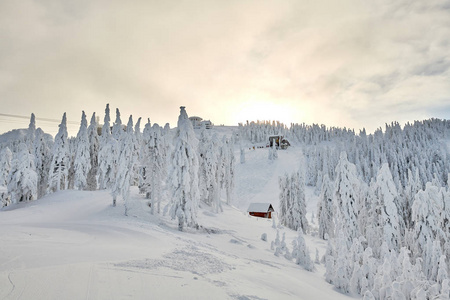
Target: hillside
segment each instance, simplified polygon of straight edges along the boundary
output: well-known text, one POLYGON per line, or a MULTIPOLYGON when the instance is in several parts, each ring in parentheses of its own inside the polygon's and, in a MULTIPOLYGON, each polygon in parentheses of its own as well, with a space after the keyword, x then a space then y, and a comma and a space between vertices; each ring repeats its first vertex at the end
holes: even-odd
MULTIPOLYGON (((282 299, 339 298, 358 296, 368 299, 421 299, 448 298, 450 294, 448 259, 450 255, 450 157, 449 153, 450 121, 432 119, 405 124, 391 123, 369 135, 363 129, 358 135, 352 130, 321 125, 292 124, 289 128, 278 122, 258 121, 235 127, 218 126, 213 129, 193 131, 185 109, 181 107, 178 127, 173 129, 147 123, 142 131, 134 130, 131 116, 124 132, 118 109, 113 127, 103 125, 102 135, 98 137, 95 119, 88 127, 84 113, 77 139, 68 138, 64 117, 54 143, 47 142, 42 130, 34 130, 33 121, 26 135, 17 135, 19 141, 10 140, 0 156, 0 178, 2 189, 2 209, 0 213, 0 295, 6 299, 26 298, 77 299, 81 297, 97 299, 156 298, 282 299), (270 202, 275 209, 275 221, 250 218, 246 213, 249 203, 270 202), (281 152, 266 148, 268 136, 281 135, 289 140, 292 146, 281 152), (80 192, 75 190, 94 190, 98 192, 80 192)), ((109 108, 107 104, 104 124, 109 124, 109 108)))
MULTIPOLYGON (((134 188, 128 217, 123 216, 123 206, 111 207, 111 195, 105 191, 88 192, 66 191, 55 193, 33 202, 5 208, 0 213, 0 299, 9 299, 189 299, 349 299, 323 280, 324 267, 317 264, 315 272, 307 272, 293 262, 274 255, 269 244, 276 238, 276 229, 272 228, 272 221, 248 217, 245 212, 248 203, 269 201, 278 205, 278 175, 295 169, 299 163, 298 149, 292 148, 279 154, 279 159, 272 163, 267 162, 267 149, 250 150, 246 157, 246 164, 236 166, 236 207, 224 206, 224 212, 219 214, 212 213, 208 207, 203 207, 199 214, 199 223, 204 227, 198 231, 178 232, 176 222, 162 216, 151 216, 145 200, 134 188), (267 233, 267 241, 261 241, 262 233, 267 233)), ((323 254, 326 242, 306 236, 307 242, 313 258, 317 246, 323 254)), ((286 244, 291 248, 290 242, 298 236, 294 231, 282 228, 279 234, 286 233, 286 244)))

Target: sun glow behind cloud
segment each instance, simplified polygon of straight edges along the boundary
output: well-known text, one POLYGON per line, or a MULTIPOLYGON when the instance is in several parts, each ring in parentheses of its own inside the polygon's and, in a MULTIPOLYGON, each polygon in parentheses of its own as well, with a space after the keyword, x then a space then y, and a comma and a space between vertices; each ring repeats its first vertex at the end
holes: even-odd
MULTIPOLYGON (((396 120, 401 123, 432 117, 449 118, 450 76, 450 10, 446 0, 397 0, 364 1, 352 0, 334 1, 330 0, 244 1, 209 1, 197 0, 183 2, 165 1, 136 1, 131 5, 125 1, 19 1, 0 1, 0 40, 5 41, 0 50, 0 107, 3 114, 28 116, 33 112, 39 118, 60 119, 65 111, 69 121, 78 123, 83 109, 89 115, 95 111, 102 122, 106 103, 121 110, 124 123, 130 114, 163 125, 168 122, 175 127, 180 106, 186 106, 189 114, 209 119, 216 124, 235 125, 239 122, 262 120, 278 120, 288 125, 292 122, 366 129, 370 132, 387 122, 396 120)), ((0 133, 17 127, 26 128, 29 122, 24 119, 21 125, 0 121, 0 133)), ((45 130, 57 130, 57 126, 45 130)))

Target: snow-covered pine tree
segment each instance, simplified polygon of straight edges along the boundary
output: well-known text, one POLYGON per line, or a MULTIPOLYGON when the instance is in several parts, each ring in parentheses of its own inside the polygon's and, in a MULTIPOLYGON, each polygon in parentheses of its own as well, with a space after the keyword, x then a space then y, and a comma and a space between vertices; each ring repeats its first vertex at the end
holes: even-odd
POLYGON ((41 128, 37 128, 35 134, 34 151, 36 172, 38 176, 37 191, 37 198, 40 198, 44 196, 47 190, 48 179, 51 161, 52 157, 50 147, 44 133, 41 128))
POLYGON ((29 149, 31 154, 34 156, 34 148, 35 136, 36 130, 35 117, 34 113, 32 113, 30 119, 29 127, 28 127, 26 139, 26 143, 29 149))
POLYGON ((134 165, 133 175, 134 177, 132 180, 132 186, 138 186, 140 182, 141 163, 141 156, 140 158, 142 148, 143 140, 143 134, 141 133, 140 126, 142 117, 139 117, 135 125, 134 130, 134 139, 133 152, 136 159, 136 163, 134 165))
POLYGON ((6 187, 8 183, 8 176, 11 169, 12 159, 13 159, 13 155, 9 147, 6 147, 0 151, 0 186, 6 187))
POLYGON ((241 123, 239 123, 239 137, 240 155, 240 162, 241 164, 245 164, 245 150, 244 143, 243 128, 241 123))
POLYGON ((358 210, 356 206, 358 201, 359 194, 359 181, 357 177, 355 165, 351 163, 347 160, 347 156, 345 152, 341 152, 340 159, 336 167, 336 177, 334 189, 334 201, 336 209, 336 212, 334 216, 337 221, 335 224, 340 224, 340 228, 336 228, 336 231, 342 231, 350 243, 355 238, 359 236, 358 219, 358 210))
POLYGON ((207 154, 210 149, 212 141, 211 142, 211 137, 205 126, 202 126, 200 133, 200 137, 198 150, 199 154, 199 185, 200 199, 209 205, 208 188, 208 177, 207 172, 210 171, 207 162, 207 154))
POLYGON ((212 207, 216 213, 223 211, 222 204, 220 197, 220 181, 221 171, 225 171, 222 168, 222 161, 221 152, 218 150, 226 145, 221 145, 221 144, 216 134, 214 134, 209 144, 209 148, 205 155, 205 168, 206 166, 205 174, 206 186, 207 194, 206 203, 212 207))
POLYGON ((87 132, 89 144, 89 148, 90 166, 91 166, 87 175, 87 190, 93 191, 97 189, 97 184, 98 164, 99 142, 99 138, 97 130, 98 126, 95 114, 95 111, 91 118, 89 128, 88 126, 87 132))
POLYGON ((150 131, 150 137, 149 141, 147 145, 148 149, 148 159, 146 167, 146 173, 149 183, 148 185, 151 189, 147 191, 151 201, 151 213, 154 214, 156 208, 157 213, 160 213, 160 207, 162 192, 162 187, 164 175, 165 161, 165 157, 162 151, 162 131, 159 125, 155 123, 152 127, 150 131))
POLYGON ((118 108, 116 108, 116 119, 112 127, 112 137, 118 141, 121 137, 123 133, 122 123, 121 120, 121 116, 120 112, 118 108))
POLYGON ((232 199, 232 193, 234 188, 235 180, 235 165, 234 146, 230 139, 224 139, 222 144, 224 156, 223 160, 224 164, 224 173, 225 175, 224 180, 225 184, 224 185, 226 194, 226 198, 227 204, 231 205, 232 199))
POLYGON ((443 229, 444 220, 442 218, 442 212, 444 211, 443 196, 440 192, 438 187, 432 186, 431 183, 427 183, 425 191, 419 191, 416 195, 412 208, 412 220, 414 223, 414 231, 416 244, 413 250, 414 257, 420 257, 426 250, 427 241, 431 241, 438 240, 444 243, 446 239, 446 235, 443 229))
POLYGON ((35 200, 37 197, 37 174, 35 170, 34 159, 25 143, 19 143, 18 151, 12 162, 11 168, 8 179, 8 191, 11 196, 12 203, 17 203, 25 201, 35 200))
POLYGON ((119 149, 118 157, 116 173, 115 180, 113 183, 111 192, 113 197, 113 205, 115 205, 116 201, 118 195, 121 195, 124 201, 125 211, 125 216, 129 215, 128 214, 128 207, 129 193, 131 182, 133 175, 134 165, 136 161, 133 151, 134 143, 133 122, 131 114, 129 120, 127 124, 127 130, 125 133, 121 133, 119 137, 119 149))
POLYGON ((140 153, 139 158, 140 158, 139 179, 139 185, 138 185, 140 193, 145 194, 146 198, 149 199, 151 191, 151 185, 150 178, 147 173, 149 173, 150 166, 151 162, 150 153, 150 149, 149 145, 152 138, 152 132, 151 134, 152 129, 151 125, 150 118, 148 118, 143 130, 142 137, 142 141, 140 153))
POLYGON ((98 174, 98 178, 99 188, 104 189, 106 188, 105 184, 106 180, 106 172, 108 171, 108 167, 105 165, 106 161, 106 158, 109 154, 107 150, 105 149, 110 141, 111 137, 110 120, 110 111, 109 104, 107 104, 105 109, 105 113, 104 122, 99 140, 98 164, 99 164, 98 174))
POLYGON ((68 188, 68 173, 70 165, 69 164, 69 154, 68 137, 66 121, 66 113, 64 113, 61 124, 59 126, 59 130, 56 136, 52 152, 52 159, 50 167, 47 192, 51 193, 59 190, 68 188))
POLYGON ((279 222, 284 225, 288 223, 290 211, 291 203, 290 188, 290 177, 287 173, 283 176, 279 176, 279 186, 280 190, 279 197, 279 203, 280 209, 279 222))
POLYGON ((308 222, 306 216, 306 207, 305 188, 305 184, 304 177, 302 171, 299 171, 292 174, 291 179, 291 189, 292 205, 290 209, 292 216, 292 222, 287 226, 290 228, 297 231, 300 229, 304 232, 309 232, 309 227, 308 222))
POLYGON ((100 139, 100 146, 98 156, 99 170, 98 168, 99 178, 99 185, 100 189, 104 189, 112 187, 115 181, 116 170, 117 166, 118 154, 118 144, 117 140, 112 137, 110 127, 110 114, 109 105, 108 103, 105 110, 105 114, 104 123, 102 129, 102 133, 100 139))
POLYGON ((275 141, 274 139, 271 147, 269 147, 268 157, 269 161, 272 161, 277 159, 278 157, 277 149, 276 148, 275 141))
POLYGON ((308 247, 306 245, 303 235, 303 233, 301 227, 298 231, 298 237, 296 241, 297 241, 294 245, 292 256, 295 260, 296 264, 302 266, 305 270, 309 271, 313 271, 314 269, 314 262, 312 261, 308 247))
POLYGON ((325 174, 322 181, 321 193, 319 199, 318 206, 318 210, 317 214, 319 226, 319 237, 323 239, 327 236, 330 238, 334 238, 334 230, 333 205, 333 188, 328 176, 328 174, 325 174))
POLYGON ((199 198, 198 183, 198 172, 199 164, 196 150, 198 141, 190 121, 183 105, 180 109, 180 115, 178 119, 177 128, 174 142, 175 148, 171 156, 170 188, 172 192, 172 197, 170 205, 170 214, 173 219, 178 218, 178 228, 181 232, 186 224, 189 227, 197 227, 197 214, 199 198))
POLYGON ((69 138, 68 139, 68 144, 69 148, 68 153, 69 160, 68 177, 68 182, 67 189, 74 189, 75 175, 75 167, 74 160, 75 162, 76 144, 76 139, 75 137, 71 137, 69 138))
POLYGON ((74 181, 74 185, 75 189, 82 190, 86 189, 87 185, 87 176, 89 171, 91 167, 90 160, 90 146, 87 128, 87 122, 85 113, 83 110, 82 117, 80 127, 76 139, 76 146, 74 164, 75 174, 74 181))
POLYGON ((369 247, 370 245, 376 254, 380 252, 381 243, 385 242, 389 249, 391 249, 397 252, 402 244, 400 231, 399 216, 396 204, 397 191, 387 163, 384 163, 380 169, 377 176, 375 185, 372 189, 373 198, 371 208, 369 215, 369 226, 371 229, 372 233, 368 234, 369 247))

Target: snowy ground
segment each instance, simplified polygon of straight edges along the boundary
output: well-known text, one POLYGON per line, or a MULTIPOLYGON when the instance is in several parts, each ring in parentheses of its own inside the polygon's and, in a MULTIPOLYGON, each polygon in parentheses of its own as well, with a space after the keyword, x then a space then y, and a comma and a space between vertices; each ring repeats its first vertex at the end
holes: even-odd
MULTIPOLYGON (((293 262, 274 255, 269 243, 276 238, 276 229, 272 228, 272 221, 248 217, 245 212, 250 202, 271 202, 277 209, 278 203, 278 176, 297 170, 301 163, 300 149, 293 147, 286 151, 279 151, 279 160, 269 163, 267 149, 247 151, 246 164, 240 165, 237 157, 235 200, 234 207, 224 205, 224 213, 214 214, 205 207, 199 211, 199 222, 204 229, 197 231, 178 232, 175 222, 163 216, 151 216, 145 200, 134 189, 129 217, 124 216, 123 204, 112 207, 110 194, 105 191, 90 192, 66 191, 53 194, 37 201, 0 211, 0 299, 349 299, 324 281, 324 267, 317 264, 315 272, 307 272, 293 262), (262 232, 269 236, 266 242, 260 239, 262 232)), ((325 247, 325 242, 306 235, 306 240, 314 260, 316 247, 323 254, 325 247)), ((292 251, 291 241, 298 235, 289 229, 281 229, 279 234, 286 233, 286 242, 292 251)), ((315 210, 315 199, 309 196, 308 210, 315 210)))

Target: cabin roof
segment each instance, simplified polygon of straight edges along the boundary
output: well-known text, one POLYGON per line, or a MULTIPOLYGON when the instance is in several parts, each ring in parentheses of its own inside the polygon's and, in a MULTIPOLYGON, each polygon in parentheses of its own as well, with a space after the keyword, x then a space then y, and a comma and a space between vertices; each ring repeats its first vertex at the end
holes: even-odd
POLYGON ((271 212, 275 211, 270 203, 251 203, 248 208, 247 211, 248 212, 263 212, 265 213, 270 211, 271 212))

